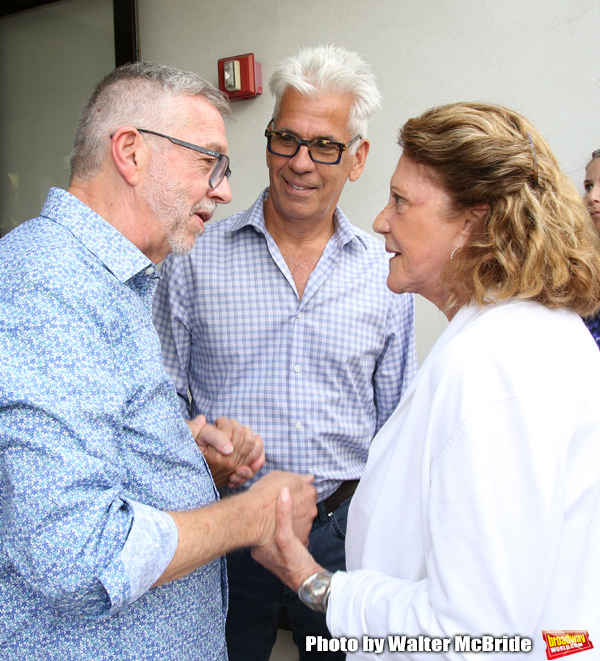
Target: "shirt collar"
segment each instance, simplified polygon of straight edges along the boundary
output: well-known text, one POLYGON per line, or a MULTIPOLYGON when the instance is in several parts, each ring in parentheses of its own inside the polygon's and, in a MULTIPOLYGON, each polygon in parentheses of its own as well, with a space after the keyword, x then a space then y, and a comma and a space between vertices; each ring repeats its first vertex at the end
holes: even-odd
MULTIPOLYGON (((228 229, 229 232, 234 232, 248 226, 252 226, 259 232, 263 234, 267 234, 266 226, 264 216, 264 203, 268 197, 268 186, 263 191, 254 204, 247 210, 236 217, 232 217, 228 229)), ((334 239, 339 245, 343 246, 349 243, 353 240, 357 240, 366 249, 368 249, 367 243, 357 232, 355 227, 350 223, 341 209, 337 206, 334 213, 334 220, 336 228, 334 235, 334 239)))
POLYGON ((152 268, 152 273, 156 272, 154 264, 130 241, 120 232, 76 197, 64 190, 56 188, 52 188, 45 203, 40 216, 45 217, 62 226, 74 236, 91 253, 120 281, 124 283, 144 269, 152 268))

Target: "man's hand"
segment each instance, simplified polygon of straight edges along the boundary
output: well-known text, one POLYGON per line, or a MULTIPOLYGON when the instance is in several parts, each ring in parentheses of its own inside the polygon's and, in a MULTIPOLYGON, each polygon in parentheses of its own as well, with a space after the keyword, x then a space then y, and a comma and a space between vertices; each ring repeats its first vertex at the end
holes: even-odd
POLYGON ((282 489, 286 488, 293 501, 293 513, 291 517, 291 525, 294 533, 304 544, 308 544, 308 538, 314 519, 317 514, 316 502, 317 492, 313 485, 314 477, 310 475, 301 475, 293 473, 275 471, 268 474, 253 485, 246 494, 255 500, 251 506, 258 527, 256 540, 252 546, 265 546, 272 543, 275 535, 277 516, 277 505, 282 489))
POLYGON ((194 437, 208 464, 217 487, 227 486, 232 487, 237 487, 253 477, 265 462, 264 445, 260 436, 247 426, 243 426, 236 420, 220 417, 215 421, 215 425, 207 424, 205 416, 200 415, 190 421, 186 421, 194 437))
POLYGON ((293 510, 296 506, 291 497, 288 488, 284 487, 281 491, 278 499, 277 510, 276 531, 274 537, 270 543, 253 548, 251 552, 254 559, 272 572, 293 590, 297 591, 304 580, 315 573, 324 570, 321 566, 317 564, 302 542, 294 532, 294 523, 293 510))
POLYGON ((286 523, 292 535, 299 535, 298 544, 307 543, 312 523, 317 512, 316 501, 316 489, 312 486, 313 476, 279 472, 273 472, 263 478, 242 493, 231 496, 197 509, 179 512, 169 512, 177 527, 178 533, 177 549, 169 565, 154 585, 161 585, 186 575, 200 566, 236 548, 274 545, 276 525, 277 503, 283 488, 293 497, 293 512, 289 511, 286 523))

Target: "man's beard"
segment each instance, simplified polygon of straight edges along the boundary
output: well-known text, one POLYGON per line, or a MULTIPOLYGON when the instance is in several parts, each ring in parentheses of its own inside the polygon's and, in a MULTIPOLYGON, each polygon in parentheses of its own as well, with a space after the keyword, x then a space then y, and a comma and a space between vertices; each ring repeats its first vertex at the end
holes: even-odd
POLYGON ((210 200, 206 200, 190 208, 185 191, 169 177, 165 164, 155 158, 149 170, 147 184, 142 194, 152 212, 160 221, 167 232, 167 239, 172 253, 180 255, 188 254, 193 247, 195 239, 204 234, 204 229, 200 229, 195 233, 194 241, 190 241, 187 227, 191 216, 197 213, 208 213, 212 215, 217 207, 216 203, 210 200))

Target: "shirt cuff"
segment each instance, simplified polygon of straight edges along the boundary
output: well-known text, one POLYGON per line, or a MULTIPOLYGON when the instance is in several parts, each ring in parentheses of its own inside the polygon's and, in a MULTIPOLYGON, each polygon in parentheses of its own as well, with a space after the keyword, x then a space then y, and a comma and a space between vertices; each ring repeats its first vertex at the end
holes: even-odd
POLYGON ((386 616, 385 605, 379 603, 385 601, 385 593, 380 600, 377 593, 379 589, 387 590, 392 579, 379 571, 361 569, 352 571, 338 571, 333 574, 330 587, 330 592, 326 617, 327 626, 332 636, 337 637, 342 636, 360 638, 366 634, 375 637, 386 637, 391 631, 382 632, 390 624, 386 616), (378 622, 373 626, 373 618, 378 622), (375 618, 371 617, 375 611, 375 618))
POLYGON ((110 599, 112 612, 132 603, 142 596, 160 577, 174 556, 178 541, 178 531, 174 519, 165 512, 129 499, 124 499, 133 512, 133 521, 126 542, 118 556, 100 575, 100 579, 110 599))

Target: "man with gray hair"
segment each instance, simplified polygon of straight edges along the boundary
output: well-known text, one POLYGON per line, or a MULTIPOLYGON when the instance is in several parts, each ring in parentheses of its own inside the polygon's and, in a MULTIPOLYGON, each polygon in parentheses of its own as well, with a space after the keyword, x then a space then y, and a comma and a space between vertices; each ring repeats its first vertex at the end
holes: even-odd
POLYGON ((209 425, 201 415, 185 424, 172 383, 162 367, 160 344, 151 319, 152 298, 158 277, 155 265, 171 251, 188 252, 218 203, 230 202, 229 167, 224 121, 229 109, 217 90, 195 75, 146 62, 117 68, 98 85, 84 111, 77 130, 69 191, 52 188, 40 216, 16 228, 0 241, 0 498, 2 518, 0 541, 0 653, 3 659, 85 660, 172 659, 226 660, 225 623, 227 600, 224 554, 237 547, 270 543, 274 534, 276 501, 290 490, 299 527, 306 540, 316 511, 312 477, 280 473, 268 475, 242 494, 220 501, 203 456, 218 468, 220 484, 240 484, 262 466, 262 443, 249 428, 224 417, 209 425))
MULTIPOLYGON (((154 306, 155 323, 162 341, 165 364, 177 387, 184 415, 189 418, 203 412, 210 420, 217 410, 251 425, 265 438, 266 462, 259 475, 278 469, 313 473, 318 493, 318 515, 311 531, 309 548, 322 565, 331 570, 345 568, 344 538, 348 504, 364 469, 371 439, 391 414, 416 370, 412 295, 394 295, 387 289, 388 259, 382 243, 350 223, 337 204, 345 182, 359 179, 368 155, 367 120, 381 103, 372 71, 359 56, 340 47, 307 48, 278 66, 269 82, 276 108, 266 130, 269 185, 250 209, 214 224, 188 256, 167 258, 154 306)), ((306 652, 306 635, 329 636, 323 614, 313 612, 270 573, 253 561, 249 549, 228 555, 230 593, 227 638, 231 661, 265 661, 274 645, 279 606, 286 605, 301 658, 319 658, 319 652, 306 652)))

